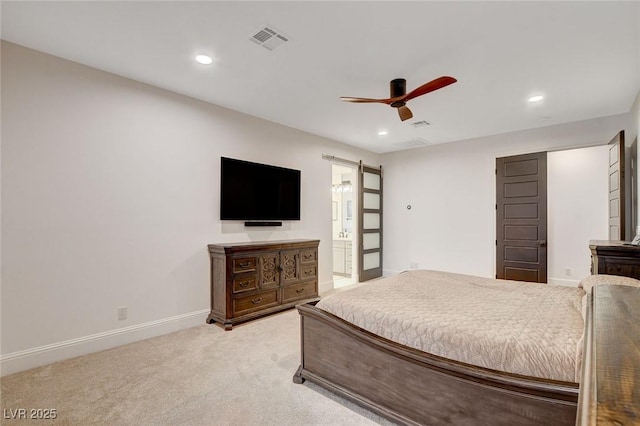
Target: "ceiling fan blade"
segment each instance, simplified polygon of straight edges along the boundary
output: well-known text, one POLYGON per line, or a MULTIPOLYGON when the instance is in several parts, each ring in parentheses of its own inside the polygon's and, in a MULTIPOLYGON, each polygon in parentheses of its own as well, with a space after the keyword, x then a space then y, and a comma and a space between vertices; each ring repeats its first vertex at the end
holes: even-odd
POLYGON ((372 99, 368 98, 346 97, 341 97, 340 99, 343 101, 349 102, 362 103, 389 103, 390 99, 372 99))
POLYGON ((402 100, 406 101, 433 91, 440 89, 456 82, 457 81, 455 78, 448 76, 442 76, 427 83, 417 88, 405 95, 404 99, 402 100))
POLYGON ((413 117, 413 115, 411 111, 408 107, 404 106, 402 106, 398 108, 398 111, 401 121, 404 121, 413 117))

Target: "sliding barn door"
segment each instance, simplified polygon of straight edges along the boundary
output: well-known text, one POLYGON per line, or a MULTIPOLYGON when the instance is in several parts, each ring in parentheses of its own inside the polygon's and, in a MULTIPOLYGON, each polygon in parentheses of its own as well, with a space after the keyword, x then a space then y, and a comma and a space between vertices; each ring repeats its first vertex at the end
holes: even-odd
POLYGON ((496 278, 522 281, 546 283, 547 279, 547 207, 546 152, 542 152, 496 159, 496 278))
POLYGON ((625 150, 624 131, 622 131, 609 142, 609 240, 625 240, 625 150))
POLYGON ((360 163, 359 196, 359 242, 358 246, 359 266, 359 281, 361 282, 382 276, 382 182, 382 169, 366 166, 360 163))

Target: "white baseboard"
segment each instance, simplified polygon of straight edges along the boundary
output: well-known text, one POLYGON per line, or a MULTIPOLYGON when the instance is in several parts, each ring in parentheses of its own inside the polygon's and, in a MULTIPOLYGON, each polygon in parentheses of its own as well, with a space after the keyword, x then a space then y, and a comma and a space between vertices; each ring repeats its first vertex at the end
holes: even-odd
POLYGON ((329 280, 331 281, 324 281, 319 283, 318 288, 318 292, 319 294, 323 294, 333 289, 333 280, 329 280))
POLYGON ((207 316, 210 311, 206 309, 140 324, 82 337, 16 352, 0 356, 0 376, 7 375, 59 361, 100 351, 161 335, 204 324, 207 316))
POLYGON ((561 285, 575 287, 577 287, 580 282, 580 280, 574 280, 555 278, 548 278, 548 281, 547 279, 548 284, 561 285))

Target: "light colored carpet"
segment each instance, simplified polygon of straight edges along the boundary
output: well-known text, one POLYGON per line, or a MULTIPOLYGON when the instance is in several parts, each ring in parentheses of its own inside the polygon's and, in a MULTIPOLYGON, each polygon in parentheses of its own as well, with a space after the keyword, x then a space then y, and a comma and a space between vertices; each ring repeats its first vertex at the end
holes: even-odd
POLYGON ((300 362, 300 340, 299 315, 295 309, 236 326, 229 333, 216 325, 207 324, 101 352, 63 361, 1 378, 2 424, 132 425, 392 425, 388 421, 308 382, 301 385, 294 384, 291 379, 300 362), (56 420, 7 420, 9 412, 20 408, 31 409, 56 409, 56 420))

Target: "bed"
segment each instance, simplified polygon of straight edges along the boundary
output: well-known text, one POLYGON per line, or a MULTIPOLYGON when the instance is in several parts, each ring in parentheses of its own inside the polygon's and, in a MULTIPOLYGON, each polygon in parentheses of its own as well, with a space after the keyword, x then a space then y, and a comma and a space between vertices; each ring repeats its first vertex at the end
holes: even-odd
MULTIPOLYGON (((318 302, 298 306, 301 317, 301 363, 293 382, 300 383, 309 380, 400 424, 457 424, 575 425, 582 363, 587 293, 583 288, 506 281, 434 271, 409 271, 404 273, 335 293, 318 302)), ((615 284, 628 277, 597 278, 615 284)))

